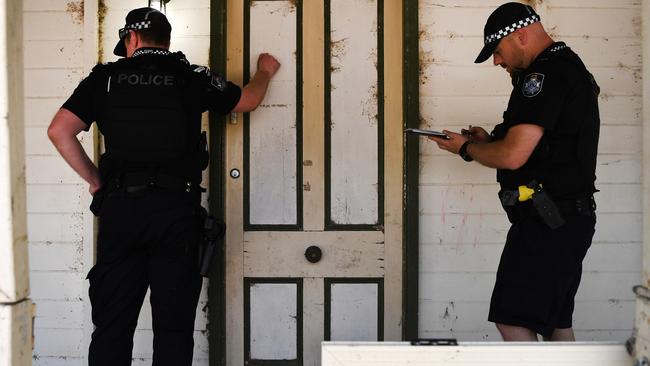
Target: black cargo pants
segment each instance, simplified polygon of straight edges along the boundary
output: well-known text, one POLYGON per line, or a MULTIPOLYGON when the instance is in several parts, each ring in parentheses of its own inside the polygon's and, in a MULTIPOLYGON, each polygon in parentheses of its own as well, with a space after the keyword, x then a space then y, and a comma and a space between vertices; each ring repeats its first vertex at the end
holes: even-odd
POLYGON ((198 197, 189 197, 187 193, 153 188, 139 193, 113 192, 106 197, 99 212, 99 227, 97 243, 97 262, 88 275, 90 283, 89 295, 92 307, 92 319, 95 326, 89 352, 89 366, 108 365, 112 366, 131 365, 132 358, 133 338, 140 310, 148 288, 151 289, 150 300, 152 312, 153 342, 153 366, 171 365, 178 366, 191 365, 193 352, 193 337, 196 308, 201 288, 202 279, 198 271, 197 256, 201 225, 198 212, 198 197))

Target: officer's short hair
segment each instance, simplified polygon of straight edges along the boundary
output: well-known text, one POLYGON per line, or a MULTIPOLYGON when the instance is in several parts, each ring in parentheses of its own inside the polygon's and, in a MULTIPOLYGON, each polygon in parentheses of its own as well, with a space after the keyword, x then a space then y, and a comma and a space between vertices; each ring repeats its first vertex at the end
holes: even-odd
POLYGON ((125 21, 125 26, 118 31, 119 39, 113 53, 118 56, 126 56, 126 50, 124 42, 125 38, 130 36, 130 31, 138 32, 143 41, 155 45, 165 45, 169 44, 171 31, 172 27, 164 14, 157 10, 149 7, 145 7, 132 10, 127 15, 125 21))
MULTIPOLYGON (((144 29, 140 30, 135 31, 142 39, 145 42, 156 45, 166 45, 170 43, 171 32, 158 29, 144 29)), ((125 36, 125 40, 130 38, 130 33, 125 36)))

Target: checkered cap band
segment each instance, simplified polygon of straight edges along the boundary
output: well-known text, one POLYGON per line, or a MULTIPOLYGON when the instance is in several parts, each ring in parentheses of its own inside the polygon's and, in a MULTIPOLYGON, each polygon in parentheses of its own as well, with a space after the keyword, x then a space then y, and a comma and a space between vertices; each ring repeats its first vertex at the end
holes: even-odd
POLYGON ((140 55, 152 54, 155 55, 160 55, 164 56, 172 54, 170 51, 162 49, 155 49, 139 48, 141 49, 137 49, 133 54, 132 57, 136 57, 140 55))
POLYGON ((558 45, 550 49, 549 52, 556 52, 565 48, 567 48, 568 47, 564 44, 559 44, 561 45, 558 45))
POLYGON ((123 28, 119 30, 119 38, 121 39, 128 34, 129 30, 137 30, 146 29, 151 27, 151 22, 150 20, 146 20, 144 21, 138 22, 131 24, 127 25, 123 28))
POLYGON ((540 21, 540 17, 537 15, 532 15, 515 23, 514 23, 502 29, 495 33, 485 37, 485 44, 500 40, 501 39, 516 31, 518 29, 525 27, 534 23, 540 21))

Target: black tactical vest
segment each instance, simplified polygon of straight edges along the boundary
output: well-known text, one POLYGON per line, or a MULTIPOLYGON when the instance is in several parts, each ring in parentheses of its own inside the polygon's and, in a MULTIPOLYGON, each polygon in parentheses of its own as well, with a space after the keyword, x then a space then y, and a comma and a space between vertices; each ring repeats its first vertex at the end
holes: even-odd
POLYGON ((106 66, 108 75, 106 86, 106 97, 101 120, 96 121, 104 137, 106 150, 100 169, 110 170, 109 175, 115 171, 135 171, 149 169, 154 169, 168 174, 200 180, 200 171, 205 168, 198 160, 200 144, 201 137, 200 126, 200 114, 190 110, 191 69, 175 54, 170 53, 165 55, 156 55, 146 54, 120 60, 106 66))

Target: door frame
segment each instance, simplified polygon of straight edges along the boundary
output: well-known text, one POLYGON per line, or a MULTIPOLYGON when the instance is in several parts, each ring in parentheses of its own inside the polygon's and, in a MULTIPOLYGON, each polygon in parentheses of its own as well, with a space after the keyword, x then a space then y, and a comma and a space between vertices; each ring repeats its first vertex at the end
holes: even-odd
MULTIPOLYGON (((225 239, 221 238, 216 243, 218 250, 214 251, 214 257, 210 269, 208 291, 208 326, 209 366, 224 366, 226 361, 226 314, 225 310, 226 306, 225 239)), ((228 116, 225 116, 209 112, 209 149, 211 153, 209 168, 209 208, 209 212, 216 217, 225 217, 225 182, 227 175, 225 168, 225 135, 228 116)), ((213 71, 226 76, 227 35, 226 31, 227 21, 227 0, 210 0, 210 47, 209 56, 210 62, 209 66, 213 71)))
MULTIPOLYGON (((419 272, 418 265, 419 227, 419 176, 419 140, 415 135, 402 140, 402 191, 400 196, 402 201, 402 279, 401 283, 402 299, 402 340, 418 339, 418 290, 419 272)), ((401 60, 391 60, 401 64, 402 89, 397 97, 401 99, 402 128, 419 127, 419 71, 418 0, 402 0, 401 16, 387 17, 384 22, 402 21, 402 37, 392 43, 402 49, 401 60)), ((209 364, 213 366, 222 366, 226 364, 226 286, 224 241, 220 240, 212 265, 209 277, 208 298, 209 309, 208 318, 209 364)), ((226 169, 226 152, 225 135, 228 117, 210 113, 209 117, 210 135, 209 145, 212 156, 209 168, 209 210, 214 216, 225 217, 226 198, 225 183, 228 176, 226 169)), ((210 0, 210 68, 221 75, 227 75, 227 0, 210 0)), ((390 198, 389 192, 385 192, 385 205, 390 198)), ((386 99, 391 97, 386 90, 386 99)))
MULTIPOLYGON (((403 258, 404 262, 403 275, 403 313, 402 340, 409 341, 418 339, 419 307, 419 167, 420 160, 419 151, 419 137, 413 134, 407 134, 404 143, 404 166, 403 239, 403 258)), ((403 34, 403 119, 404 128, 419 128, 419 25, 418 0, 402 0, 403 10, 402 16, 403 34)))

